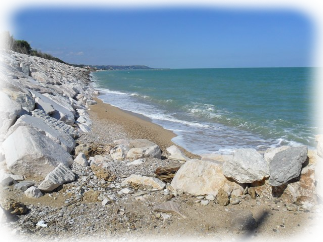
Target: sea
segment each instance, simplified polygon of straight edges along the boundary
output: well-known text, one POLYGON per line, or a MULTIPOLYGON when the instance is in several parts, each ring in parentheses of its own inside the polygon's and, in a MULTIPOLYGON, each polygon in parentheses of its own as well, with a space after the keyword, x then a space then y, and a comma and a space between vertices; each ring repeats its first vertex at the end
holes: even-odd
POLYGON ((315 147, 315 135, 318 131, 314 124, 313 107, 313 68, 294 68, 222 68, 200 69, 163 69, 99 71, 91 73, 92 79, 96 88, 100 90, 99 98, 105 102, 121 109, 145 116, 153 122, 173 132, 177 135, 172 141, 176 144, 195 154, 217 153, 222 154, 229 154, 239 148, 254 148, 260 151, 284 145, 296 146, 305 145, 311 148, 315 147))

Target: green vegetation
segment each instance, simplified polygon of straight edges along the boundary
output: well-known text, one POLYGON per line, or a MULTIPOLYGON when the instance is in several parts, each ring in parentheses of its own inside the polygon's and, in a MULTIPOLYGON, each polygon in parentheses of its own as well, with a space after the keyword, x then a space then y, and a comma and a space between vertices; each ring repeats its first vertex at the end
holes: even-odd
POLYGON ((3 43, 5 49, 8 49, 16 52, 33 56, 35 56, 50 60, 53 60, 61 63, 68 64, 60 59, 53 56, 49 54, 41 52, 41 51, 34 49, 32 49, 30 45, 27 41, 23 40, 16 40, 11 36, 9 32, 6 32, 2 34, 1 39, 3 43))

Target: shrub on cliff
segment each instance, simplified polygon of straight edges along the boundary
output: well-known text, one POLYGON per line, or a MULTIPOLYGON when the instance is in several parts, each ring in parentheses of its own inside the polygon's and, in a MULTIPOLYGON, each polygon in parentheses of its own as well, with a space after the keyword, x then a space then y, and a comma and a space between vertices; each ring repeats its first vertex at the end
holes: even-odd
POLYGON ((24 54, 30 54, 30 53, 32 49, 30 45, 27 41, 23 40, 15 40, 12 48, 13 51, 18 52, 24 54))

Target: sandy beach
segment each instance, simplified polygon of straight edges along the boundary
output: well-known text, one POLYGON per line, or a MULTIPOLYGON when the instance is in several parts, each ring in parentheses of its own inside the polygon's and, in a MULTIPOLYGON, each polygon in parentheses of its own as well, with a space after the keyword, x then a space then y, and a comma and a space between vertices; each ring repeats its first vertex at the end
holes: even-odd
MULTIPOLYGON (((91 133, 86 136, 87 141, 100 143, 104 144, 113 142, 113 140, 122 139, 146 139, 158 144, 164 155, 167 147, 175 144, 171 141, 176 135, 172 132, 158 125, 150 122, 148 118, 129 112, 127 112, 118 108, 102 102, 99 98, 94 98, 97 104, 90 107, 89 113, 91 117, 98 125, 94 125, 91 133)), ((179 148, 190 158, 199 158, 199 156, 191 153, 180 147, 179 148)), ((86 137, 79 139, 82 140, 86 137)))

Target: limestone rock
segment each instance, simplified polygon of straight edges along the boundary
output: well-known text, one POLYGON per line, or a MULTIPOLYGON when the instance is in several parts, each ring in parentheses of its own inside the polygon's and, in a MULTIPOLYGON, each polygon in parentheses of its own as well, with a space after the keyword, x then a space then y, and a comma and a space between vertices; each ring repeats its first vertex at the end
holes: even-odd
POLYGON ((125 146, 121 145, 119 145, 111 149, 110 153, 111 157, 115 160, 124 160, 126 156, 126 151, 127 151, 125 146))
POLYGON ((317 155, 321 157, 322 159, 323 157, 323 135, 321 134, 322 135, 318 135, 314 138, 316 138, 317 146, 317 155))
POLYGON ((210 161, 198 160, 189 160, 184 164, 182 165, 175 175, 170 185, 175 189, 184 191, 193 195, 200 195, 211 194, 215 196, 217 195, 218 191, 227 181, 226 177, 222 173, 221 164, 214 162, 210 161))
POLYGON ((97 202, 98 200, 98 198, 100 194, 98 191, 90 190, 85 192, 84 191, 83 201, 92 202, 97 202))
POLYGON ((168 159, 182 161, 186 162, 189 158, 185 156, 177 146, 173 145, 171 146, 166 149, 169 155, 168 154, 168 159))
POLYGON ((69 168, 62 164, 59 164, 56 168, 47 175, 44 180, 38 187, 41 191, 49 192, 52 191, 61 185, 65 183, 70 182, 75 180, 75 175, 69 168))
POLYGON ((127 166, 134 166, 143 164, 145 161, 145 159, 138 159, 131 162, 129 162, 128 161, 127 166))
POLYGON ((5 178, 1 181, 1 186, 10 186, 14 184, 15 182, 15 180, 11 177, 10 176, 5 178))
POLYGON ((294 178, 299 177, 302 167, 303 163, 307 160, 307 146, 302 146, 300 147, 291 147, 276 154, 273 158, 269 165, 270 175, 269 184, 273 186, 279 186, 286 183, 294 178))
POLYGON ((130 184, 140 185, 146 187, 150 187, 153 189, 161 190, 165 187, 165 183, 156 178, 132 174, 132 175, 127 178, 122 182, 122 186, 124 186, 130 184))
POLYGON ((4 136, 7 131, 12 124, 16 121, 17 117, 21 114, 22 110, 22 108, 20 104, 13 100, 6 94, 1 91, 0 92, 0 136, 4 136))
POLYGON ((5 212, 2 208, 1 206, 0 208, 0 223, 3 223, 7 222, 7 216, 5 212))
POLYGON ((14 175, 9 173, 2 169, 1 171, 0 169, 0 182, 1 182, 5 179, 9 177, 10 177, 14 180, 16 181, 20 181, 24 180, 23 176, 18 175, 14 175))
POLYGON ((112 173, 109 169, 99 166, 95 164, 91 164, 91 168, 94 174, 100 179, 104 179, 106 181, 114 181, 116 179, 116 175, 112 173))
POLYGON ((56 130, 51 127, 47 124, 40 118, 35 117, 27 115, 22 115, 17 121, 8 131, 7 136, 8 136, 15 131, 18 127, 22 126, 26 126, 34 128, 36 130, 45 132, 45 135, 54 141, 62 146, 66 151, 70 153, 74 148, 75 146, 75 142, 73 138, 64 132, 56 130))
POLYGON ((218 193, 216 197, 216 200, 219 205, 224 206, 228 205, 230 201, 228 193, 223 190, 224 189, 219 189, 218 193))
POLYGON ((80 153, 84 154, 88 159, 90 155, 91 148, 89 144, 78 144, 80 145, 76 146, 75 151, 75 155, 79 155, 80 153))
POLYGON ((158 167, 155 172, 156 176, 156 177, 164 182, 168 182, 170 183, 174 177, 176 172, 180 169, 180 166, 170 166, 166 167, 158 167))
POLYGON ((27 213, 28 211, 27 206, 22 203, 16 201, 12 199, 3 199, 5 200, 1 201, 1 207, 6 211, 13 215, 22 215, 27 213))
POLYGON ((19 126, 3 143, 3 149, 5 153, 7 168, 15 174, 37 176, 44 176, 60 163, 64 164, 68 166, 72 164, 73 161, 70 155, 59 145, 49 138, 44 135, 44 133, 36 131, 35 129, 25 126, 19 126))
POLYGON ((315 183, 315 169, 313 165, 304 168, 301 173, 299 181, 291 183, 289 183, 284 193, 286 193, 285 197, 286 197, 287 202, 294 203, 294 202, 308 209, 312 207, 317 204, 316 188, 315 183))
POLYGON ((44 101, 41 99, 37 97, 35 99, 36 104, 36 108, 39 109, 43 110, 46 114, 50 115, 54 113, 55 111, 54 107, 49 103, 44 101))
POLYGON ((42 192, 37 188, 34 186, 33 186, 29 188, 23 193, 27 196, 25 197, 32 198, 38 198, 42 196, 43 196, 42 192))
POLYGON ((261 155, 257 151, 253 149, 239 149, 235 151, 232 160, 227 160, 223 165, 223 174, 227 177, 231 178, 240 183, 251 183, 255 181, 261 180, 268 176, 269 172, 267 163, 261 155))
POLYGON ((16 94, 16 101, 21 104, 22 108, 29 112, 34 110, 35 106, 35 101, 32 96, 29 92, 25 92, 27 93, 20 93, 16 94))
POLYGON ((47 125, 56 130, 60 132, 63 132, 69 135, 73 138, 77 138, 78 137, 78 133, 76 129, 75 129, 70 125, 69 125, 46 114, 43 110, 37 109, 36 109, 32 112, 32 116, 35 117, 42 119, 47 125))
POLYGON ((35 99, 38 98, 37 100, 42 100, 42 102, 50 104, 55 110, 52 115, 52 117, 53 117, 64 122, 68 124, 73 124, 74 122, 74 115, 72 112, 46 96, 41 94, 36 91, 32 90, 29 91, 34 95, 35 99))
POLYGON ((114 160, 124 160, 125 158, 129 159, 134 160, 141 158, 149 158, 147 157, 156 158, 161 158, 161 151, 159 147, 154 143, 148 140, 144 139, 136 139, 132 140, 117 140, 113 142, 117 145, 112 149, 111 148, 110 154, 114 160))
POLYGON ((269 163, 270 163, 275 155, 280 152, 289 148, 288 146, 283 146, 275 148, 270 148, 265 151, 264 155, 264 159, 269 163))
POLYGON ((159 147, 160 146, 154 145, 152 146, 146 147, 132 148, 128 151, 126 157, 129 159, 135 159, 151 157, 152 158, 161 158, 161 151, 159 147))
POLYGON ((74 160, 74 162, 82 166, 87 166, 89 165, 87 160, 85 154, 80 152, 74 160))
POLYGON ((22 71, 25 75, 30 76, 31 72, 30 74, 30 63, 23 62, 19 64, 21 65, 20 66, 22 71))
POLYGON ((14 187, 15 189, 23 191, 23 192, 27 190, 29 187, 34 186, 35 182, 31 181, 23 181, 21 182, 20 182, 16 184, 15 185, 14 187))

